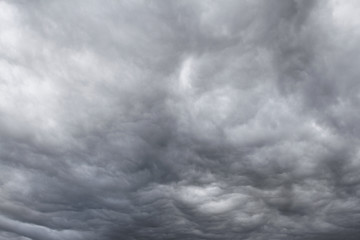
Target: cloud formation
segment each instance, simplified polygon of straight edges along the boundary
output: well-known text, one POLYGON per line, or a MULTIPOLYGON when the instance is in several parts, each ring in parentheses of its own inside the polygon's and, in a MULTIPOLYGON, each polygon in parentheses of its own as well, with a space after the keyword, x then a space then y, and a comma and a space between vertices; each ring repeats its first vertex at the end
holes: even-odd
POLYGON ((325 240, 339 239, 356 240, 360 238, 360 142, 359 113, 360 90, 359 49, 360 32, 359 1, 306 1, 295 0, 217 1, 206 0, 156 1, 69 1, 1 1, 0 5, 0 185, 0 240, 113 240, 170 239, 325 240))

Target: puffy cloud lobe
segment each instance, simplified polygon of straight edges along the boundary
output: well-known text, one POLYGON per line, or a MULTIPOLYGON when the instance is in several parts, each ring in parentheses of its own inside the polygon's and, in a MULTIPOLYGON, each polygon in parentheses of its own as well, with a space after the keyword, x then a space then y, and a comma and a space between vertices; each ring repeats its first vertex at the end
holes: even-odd
POLYGON ((359 239, 359 149, 358 108, 359 103, 358 62, 359 19, 356 11, 360 6, 356 1, 221 1, 93 1, 1 1, 0 32, 0 164, 1 202, 0 239, 217 239, 359 239))

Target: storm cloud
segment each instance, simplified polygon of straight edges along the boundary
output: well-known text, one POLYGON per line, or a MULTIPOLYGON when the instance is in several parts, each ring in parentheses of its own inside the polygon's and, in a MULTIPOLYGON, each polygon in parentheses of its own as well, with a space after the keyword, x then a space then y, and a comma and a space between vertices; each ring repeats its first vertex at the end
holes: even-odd
POLYGON ((82 0, 47 1, 1 0, 0 8, 0 240, 198 240, 218 239, 271 240, 360 240, 360 34, 359 1, 243 0, 116 1, 82 0))

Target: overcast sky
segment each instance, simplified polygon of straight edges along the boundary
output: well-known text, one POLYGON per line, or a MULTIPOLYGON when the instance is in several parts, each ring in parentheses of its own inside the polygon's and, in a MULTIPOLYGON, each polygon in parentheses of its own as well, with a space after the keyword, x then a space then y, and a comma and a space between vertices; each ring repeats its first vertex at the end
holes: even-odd
POLYGON ((0 0, 0 240, 298 240, 359 240, 360 235, 360 1, 354 0, 156 0, 107 1, 95 0, 0 0))

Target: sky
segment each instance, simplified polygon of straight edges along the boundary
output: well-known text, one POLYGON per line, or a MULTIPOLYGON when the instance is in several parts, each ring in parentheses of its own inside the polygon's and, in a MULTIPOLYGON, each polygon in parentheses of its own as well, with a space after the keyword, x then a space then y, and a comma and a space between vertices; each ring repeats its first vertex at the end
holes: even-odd
POLYGON ((0 240, 317 240, 360 239, 360 17, 360 0, 318 0, 130 0, 60 0, 0 0, 0 240))

